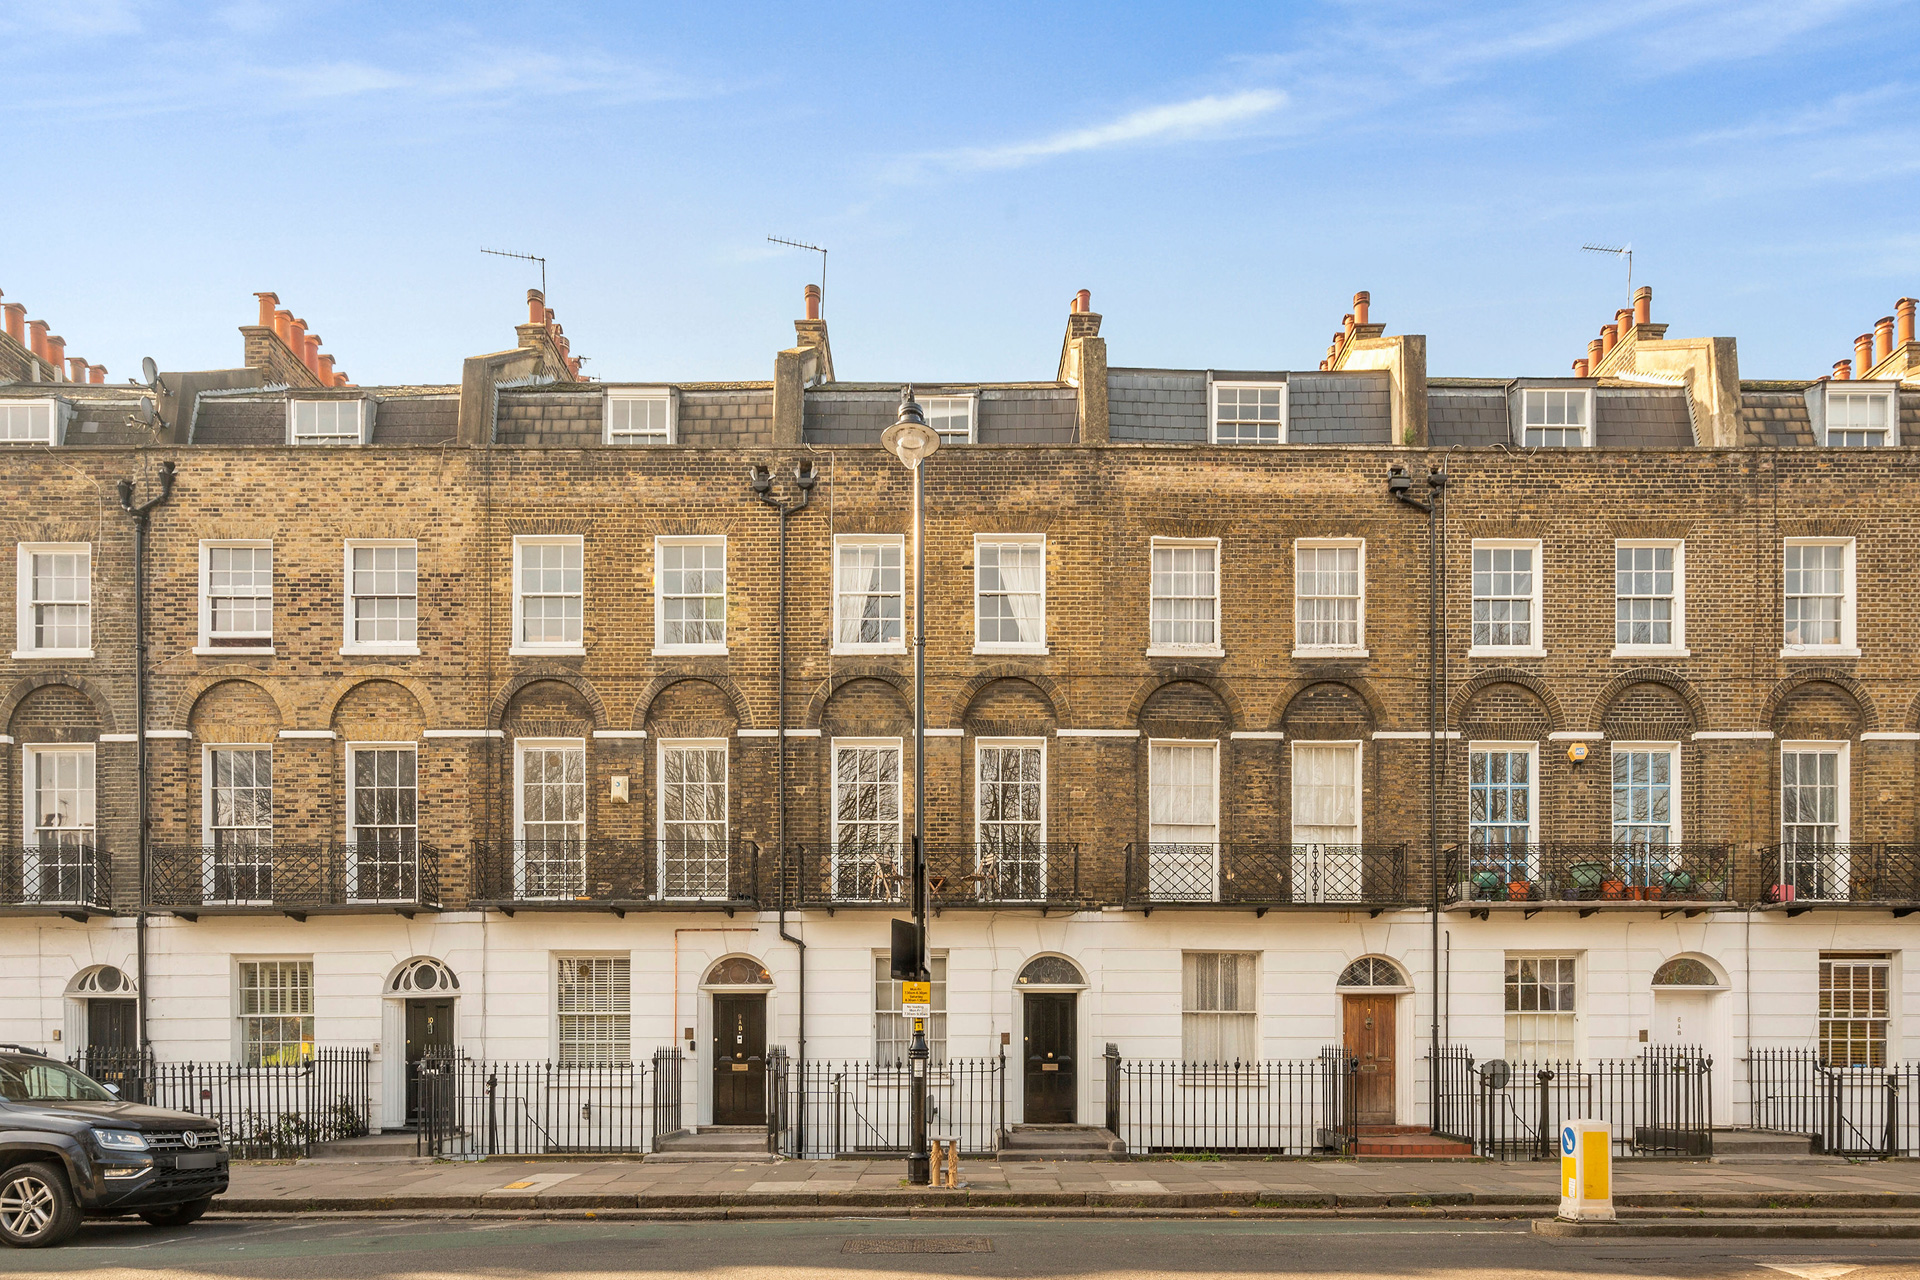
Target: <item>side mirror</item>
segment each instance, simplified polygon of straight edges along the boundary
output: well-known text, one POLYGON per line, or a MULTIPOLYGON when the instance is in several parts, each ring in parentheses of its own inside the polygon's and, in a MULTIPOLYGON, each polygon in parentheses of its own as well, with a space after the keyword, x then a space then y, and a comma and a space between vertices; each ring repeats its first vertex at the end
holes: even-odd
POLYGON ((116 1097, 121 1093, 118 1085, 110 1083, 103 1084, 105 1090, 116 1097))

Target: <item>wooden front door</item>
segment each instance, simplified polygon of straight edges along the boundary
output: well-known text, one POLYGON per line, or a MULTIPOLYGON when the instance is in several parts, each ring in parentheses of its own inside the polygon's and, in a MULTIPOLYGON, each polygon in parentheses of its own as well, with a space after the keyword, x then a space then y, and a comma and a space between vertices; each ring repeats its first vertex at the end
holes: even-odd
POLYGON ((416 1128, 421 1122, 422 1099, 418 1065, 423 1058, 448 1056, 454 1045, 454 1002, 450 999, 412 999, 405 1002, 406 1041, 405 1046, 406 1070, 406 1124, 416 1128))
POLYGON ((85 1047, 89 1054, 115 1055, 132 1051, 136 1047, 135 1024, 136 1001, 127 999, 94 998, 87 1001, 87 1043, 85 1047))
POLYGON ((1077 996, 1073 993, 1051 993, 1023 992, 1024 1012, 1024 1121, 1033 1124, 1070 1124, 1076 1122, 1076 1028, 1077 996))
POLYGON ((1347 1054, 1359 1060, 1353 1093, 1354 1122, 1363 1125, 1391 1125, 1395 1119, 1395 1091, 1396 997, 1389 995, 1348 995, 1344 996, 1343 1043, 1347 1054))
POLYGON ((714 1025, 713 1050, 713 1123, 717 1125, 760 1125, 766 1123, 766 1055, 765 1028, 766 996, 762 994, 717 994, 713 995, 714 1025))

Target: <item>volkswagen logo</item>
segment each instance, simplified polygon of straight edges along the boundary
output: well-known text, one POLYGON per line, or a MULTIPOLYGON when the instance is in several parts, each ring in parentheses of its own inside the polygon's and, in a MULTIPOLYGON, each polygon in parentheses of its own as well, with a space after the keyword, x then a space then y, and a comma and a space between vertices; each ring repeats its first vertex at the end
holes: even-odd
POLYGON ((200 1136, 197 1131, 188 1130, 182 1133, 182 1142, 183 1146, 189 1149, 197 1148, 200 1142, 200 1136))

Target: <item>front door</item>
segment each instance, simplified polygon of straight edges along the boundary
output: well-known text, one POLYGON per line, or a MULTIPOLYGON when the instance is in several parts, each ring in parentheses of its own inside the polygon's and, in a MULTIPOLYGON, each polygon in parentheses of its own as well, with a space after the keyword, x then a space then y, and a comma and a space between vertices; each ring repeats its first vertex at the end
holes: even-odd
POLYGON ((135 1046, 134 1019, 136 1001, 124 999, 94 998, 87 1001, 87 1052, 90 1057, 98 1055, 110 1060, 119 1055, 131 1053, 135 1046))
POLYGON ((1076 1056, 1075 1041, 1077 996, 1073 993, 1024 992, 1024 1120, 1031 1124, 1070 1124, 1076 1122, 1076 1056))
POLYGON ((713 999, 714 1018, 713 1063, 713 1123, 717 1125, 761 1125, 766 1122, 765 1097, 765 1026, 766 996, 762 994, 714 994, 713 999))
MULTIPOLYGON (((1724 997, 1720 990, 1708 988, 1694 990, 1667 987, 1655 988, 1650 1043, 1657 1046, 1698 1049, 1701 1054, 1717 1063, 1728 1063, 1731 1059, 1720 1002, 1724 997)), ((1730 1068, 1709 1073, 1713 1122, 1724 1123, 1730 1114, 1730 1068)))
POLYGON ((1343 1045, 1348 1055, 1358 1060, 1353 1100, 1354 1123, 1364 1125, 1389 1125, 1394 1122, 1395 1090, 1396 997, 1389 995, 1345 995, 1343 1045))
POLYGON ((422 1095, 419 1064, 423 1058, 449 1055, 454 1045, 453 1001, 449 999, 413 999, 406 1001, 406 1041, 405 1050, 407 1085, 406 1114, 408 1126, 417 1127, 421 1124, 422 1095))

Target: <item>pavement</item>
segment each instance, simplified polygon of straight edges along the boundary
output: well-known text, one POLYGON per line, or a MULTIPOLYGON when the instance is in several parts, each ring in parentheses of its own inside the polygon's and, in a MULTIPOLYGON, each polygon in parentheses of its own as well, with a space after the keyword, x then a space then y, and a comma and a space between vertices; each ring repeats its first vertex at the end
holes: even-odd
MULTIPOLYGON (((727 1163, 511 1159, 465 1162, 325 1159, 234 1164, 230 1191, 213 1206, 217 1213, 261 1214, 582 1211, 667 1218, 829 1216, 854 1210, 902 1214, 1192 1214, 1377 1213, 1482 1215, 1558 1204, 1558 1162, 1138 1159, 1124 1162, 962 1162, 959 1189, 908 1187, 902 1159, 727 1163)), ((1659 1213, 1737 1211, 1775 1214, 1920 1212, 1920 1161, 1852 1162, 1826 1160, 1728 1165, 1705 1162, 1619 1161, 1614 1165, 1615 1203, 1624 1210, 1659 1213)))

